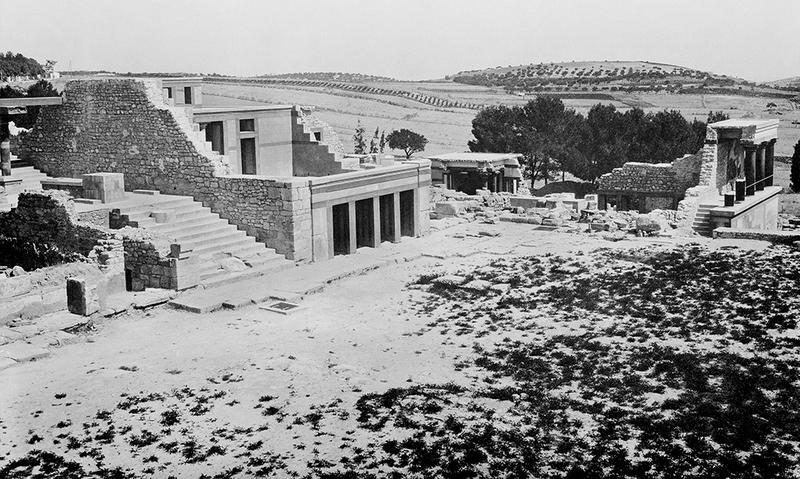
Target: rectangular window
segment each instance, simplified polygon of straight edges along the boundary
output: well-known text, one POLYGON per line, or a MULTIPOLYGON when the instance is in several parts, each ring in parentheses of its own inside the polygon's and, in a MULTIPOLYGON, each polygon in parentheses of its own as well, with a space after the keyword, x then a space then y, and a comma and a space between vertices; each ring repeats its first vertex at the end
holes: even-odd
POLYGON ((187 104, 192 104, 192 87, 184 87, 184 103, 187 104))
POLYGON ((166 89, 167 93, 167 97, 169 98, 173 98, 173 94, 172 87, 167 87, 166 89))
POLYGON ((241 152, 242 174, 251 175, 256 175, 256 159, 255 138, 245 138, 240 140, 241 152))
POLYGON ((254 119, 241 119, 243 120, 239 120, 239 128, 240 132, 254 132, 255 130, 254 123, 254 119))

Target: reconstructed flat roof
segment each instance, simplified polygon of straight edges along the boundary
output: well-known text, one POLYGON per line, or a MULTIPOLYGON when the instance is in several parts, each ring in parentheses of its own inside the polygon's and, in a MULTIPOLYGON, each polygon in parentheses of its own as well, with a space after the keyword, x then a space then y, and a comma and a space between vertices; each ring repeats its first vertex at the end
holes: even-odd
POLYGON ((255 105, 251 106, 233 106, 227 107, 223 106, 207 107, 196 107, 192 110, 194 115, 210 114, 231 113, 259 111, 279 110, 292 109, 293 105, 255 105))
POLYGON ((742 118, 738 119, 730 119, 717 122, 708 125, 713 128, 743 128, 752 126, 763 127, 769 127, 773 126, 777 127, 780 121, 776 119, 753 119, 742 118))
POLYGON ((457 152, 431 156, 427 158, 442 161, 476 161, 491 162, 508 159, 517 159, 522 155, 515 153, 491 153, 469 152, 457 152))

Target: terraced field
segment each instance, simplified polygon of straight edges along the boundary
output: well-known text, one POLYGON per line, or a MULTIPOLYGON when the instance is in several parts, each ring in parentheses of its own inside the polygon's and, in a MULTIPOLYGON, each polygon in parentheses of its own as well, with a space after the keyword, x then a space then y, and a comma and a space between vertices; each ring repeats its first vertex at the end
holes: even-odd
MULTIPOLYGON (((257 84, 221 83, 210 83, 205 87, 206 103, 210 105, 241 104, 298 104, 315 106, 319 116, 334 127, 344 143, 346 151, 352 151, 352 136, 359 120, 370 135, 377 128, 388 130, 407 128, 423 133, 429 140, 425 155, 466 150, 468 141, 472 138, 471 122, 478 110, 471 108, 460 108, 453 105, 471 105, 522 104, 533 98, 532 94, 522 96, 507 93, 502 89, 460 84, 448 81, 410 82, 381 82, 364 83, 364 89, 323 86, 313 83, 261 83, 257 84), (423 97, 438 100, 437 105, 418 100, 423 97)), ((779 140, 776 146, 776 155, 791 156, 794 144, 800 139, 800 112, 795 104, 785 99, 755 97, 750 96, 649 93, 615 93, 608 99, 595 98, 590 95, 579 98, 567 98, 563 100, 566 105, 585 115, 596 103, 612 104, 619 109, 639 107, 650 113, 666 109, 676 109, 689 119, 704 120, 710 110, 723 111, 732 117, 775 118, 780 120, 779 140), (775 103, 775 107, 767 109, 767 103, 775 103)))

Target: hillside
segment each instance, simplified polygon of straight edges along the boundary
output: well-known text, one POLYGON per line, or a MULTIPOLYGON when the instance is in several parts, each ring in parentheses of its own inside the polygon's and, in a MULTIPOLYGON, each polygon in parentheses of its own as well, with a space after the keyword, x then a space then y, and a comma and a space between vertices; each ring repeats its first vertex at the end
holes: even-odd
POLYGON ((296 73, 274 74, 268 74, 257 77, 260 78, 298 80, 308 80, 330 82, 357 83, 372 82, 381 82, 398 81, 392 78, 358 73, 334 72, 298 72, 296 73))
POLYGON ((573 91, 577 90, 640 91, 660 90, 679 91, 684 89, 712 87, 734 87, 753 84, 740 79, 676 65, 636 61, 590 61, 580 62, 545 63, 490 68, 481 70, 463 71, 447 77, 458 83, 496 87, 503 87, 509 90, 530 91, 573 91))
POLYGON ((792 77, 769 82, 767 84, 775 88, 785 89, 792 90, 796 90, 800 91, 800 76, 795 76, 797 77, 792 77))

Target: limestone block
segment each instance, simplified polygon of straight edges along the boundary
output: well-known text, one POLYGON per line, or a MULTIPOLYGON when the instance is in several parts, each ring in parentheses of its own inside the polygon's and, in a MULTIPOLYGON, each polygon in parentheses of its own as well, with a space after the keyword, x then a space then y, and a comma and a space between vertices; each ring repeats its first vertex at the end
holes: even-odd
POLYGON ((434 212, 438 215, 443 216, 455 216, 465 211, 464 206, 465 202, 453 201, 448 201, 446 202, 441 202, 436 204, 434 212))
POLYGON ((71 313, 86 316, 93 313, 91 305, 92 302, 90 297, 91 293, 84 280, 79 278, 71 277, 67 279, 66 290, 67 288, 67 305, 68 309, 71 313))
POLYGON ((510 205, 511 207, 534 208, 538 207, 538 200, 536 197, 528 196, 511 196, 509 199, 510 205))
POLYGON ((94 199, 99 200, 103 203, 108 203, 124 200, 124 177, 122 173, 94 173, 83 175, 83 180, 84 196, 88 199, 94 199))
POLYGON ((563 223, 563 219, 559 217, 552 217, 550 218, 545 218, 543 219, 541 224, 544 226, 553 226, 557 227, 562 225, 563 223))

